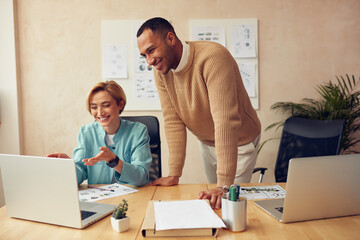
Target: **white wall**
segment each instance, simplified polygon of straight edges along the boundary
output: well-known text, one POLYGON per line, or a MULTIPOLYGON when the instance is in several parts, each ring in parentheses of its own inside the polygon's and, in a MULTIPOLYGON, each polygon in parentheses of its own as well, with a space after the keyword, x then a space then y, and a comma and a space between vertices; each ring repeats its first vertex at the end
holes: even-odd
MULTIPOLYGON (((0 32, 1 30, 0 39, 0 120, 1 124, 0 127, 0 153, 15 154, 20 154, 19 108, 18 103, 18 89, 17 78, 16 61, 14 23, 14 5, 13 0, 0 0, 0 32)), ((0 207, 4 205, 4 198, 1 174, 0 170, 0 207)))

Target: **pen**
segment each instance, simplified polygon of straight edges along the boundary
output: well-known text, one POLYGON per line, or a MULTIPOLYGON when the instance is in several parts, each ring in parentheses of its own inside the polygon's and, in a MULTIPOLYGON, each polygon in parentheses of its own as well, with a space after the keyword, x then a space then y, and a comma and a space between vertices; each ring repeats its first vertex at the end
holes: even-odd
POLYGON ((107 191, 116 192, 114 190, 110 189, 105 189, 97 187, 92 186, 88 186, 86 187, 91 188, 98 189, 103 191, 107 191))
POLYGON ((237 188, 237 199, 239 199, 240 191, 241 188, 240 185, 236 184, 235 185, 237 188))
POLYGON ((238 197, 238 189, 235 185, 231 185, 230 188, 230 200, 233 201, 237 201, 238 197))
POLYGON ((235 201, 237 201, 239 199, 240 191, 241 187, 240 189, 240 185, 236 184, 232 184, 230 187, 230 200, 235 201))

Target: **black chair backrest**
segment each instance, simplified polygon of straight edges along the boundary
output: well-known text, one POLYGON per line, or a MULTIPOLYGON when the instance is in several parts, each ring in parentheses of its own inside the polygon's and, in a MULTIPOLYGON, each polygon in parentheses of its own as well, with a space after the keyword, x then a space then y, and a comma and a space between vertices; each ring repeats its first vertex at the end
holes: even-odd
POLYGON ((150 168, 149 175, 149 180, 152 181, 162 176, 161 171, 161 145, 160 136, 159 123, 158 119, 154 116, 121 116, 122 119, 128 120, 134 122, 138 122, 142 123, 147 126, 149 136, 150 138, 150 148, 153 160, 150 168))
POLYGON ((339 155, 341 140, 345 123, 345 120, 313 120, 296 117, 290 117, 285 121, 275 167, 275 176, 276 182, 286 182, 288 169, 289 160, 293 158, 308 157, 320 156, 339 155))

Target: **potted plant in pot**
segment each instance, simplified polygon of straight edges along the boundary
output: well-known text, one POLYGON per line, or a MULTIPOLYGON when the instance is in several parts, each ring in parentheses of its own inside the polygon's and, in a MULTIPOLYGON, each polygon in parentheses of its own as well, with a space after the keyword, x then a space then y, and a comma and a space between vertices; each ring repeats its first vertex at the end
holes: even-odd
POLYGON ((115 209, 112 215, 111 220, 112 227, 114 231, 119 232, 123 232, 129 229, 130 223, 130 217, 126 216, 126 213, 128 209, 128 204, 126 200, 124 198, 115 209))

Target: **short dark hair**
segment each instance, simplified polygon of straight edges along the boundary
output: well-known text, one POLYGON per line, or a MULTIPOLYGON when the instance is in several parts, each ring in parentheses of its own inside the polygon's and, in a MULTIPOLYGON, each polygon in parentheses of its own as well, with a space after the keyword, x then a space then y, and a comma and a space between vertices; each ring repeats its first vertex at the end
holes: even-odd
POLYGON ((156 33, 165 38, 168 32, 171 32, 175 34, 176 37, 176 35, 173 26, 165 19, 160 17, 156 17, 148 20, 144 23, 142 25, 138 30, 137 33, 137 37, 138 37, 142 34, 144 30, 149 29, 154 33, 156 33))

